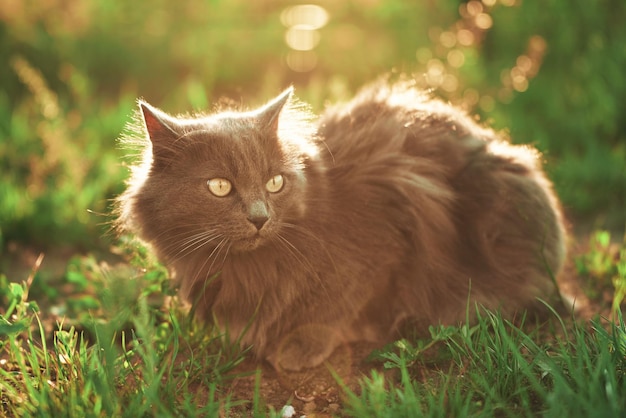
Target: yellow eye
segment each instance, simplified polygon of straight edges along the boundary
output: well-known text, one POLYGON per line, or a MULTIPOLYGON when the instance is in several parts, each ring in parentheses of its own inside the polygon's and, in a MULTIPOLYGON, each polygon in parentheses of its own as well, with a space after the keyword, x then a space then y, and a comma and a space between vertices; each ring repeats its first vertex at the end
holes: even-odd
POLYGON ((284 183, 284 179, 282 175, 279 174, 274 176, 266 183, 266 189, 271 193, 276 193, 280 191, 283 187, 284 183))
POLYGON ((207 181, 208 188, 211 193, 218 197, 224 197, 228 195, 232 189, 232 184, 229 180, 222 178, 214 178, 207 181))

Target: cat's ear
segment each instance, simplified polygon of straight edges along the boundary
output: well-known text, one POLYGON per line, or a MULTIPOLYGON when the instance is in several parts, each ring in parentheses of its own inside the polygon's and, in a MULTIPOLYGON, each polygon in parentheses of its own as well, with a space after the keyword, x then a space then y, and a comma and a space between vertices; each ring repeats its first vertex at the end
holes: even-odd
POLYGON ((138 103, 142 115, 143 121, 151 141, 155 146, 175 140, 178 136, 176 129, 176 124, 174 120, 163 112, 145 102, 140 100, 138 103))
POLYGON ((258 117, 262 126, 274 132, 276 132, 278 128, 279 115, 293 93, 293 87, 289 87, 259 110, 259 114, 258 117))
POLYGON ((138 101, 142 119, 152 145, 152 154, 153 162, 156 167, 161 167, 166 166, 176 157, 176 140, 180 137, 177 121, 165 113, 143 101, 138 101))
POLYGON ((165 167, 171 163, 176 157, 176 141, 180 136, 180 127, 174 118, 141 100, 138 102, 142 120, 152 144, 152 160, 155 167, 160 168, 165 167))

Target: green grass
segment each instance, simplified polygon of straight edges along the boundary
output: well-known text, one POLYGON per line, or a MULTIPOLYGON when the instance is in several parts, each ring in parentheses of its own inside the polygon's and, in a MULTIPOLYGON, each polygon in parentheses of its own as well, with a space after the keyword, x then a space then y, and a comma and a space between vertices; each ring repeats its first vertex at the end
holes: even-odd
POLYGON ((0 317, 1 355, 0 379, 3 383, 0 393, 0 414, 10 416, 72 417, 111 416, 214 416, 237 405, 220 394, 220 390, 233 375, 228 373, 242 360, 244 352, 235 347, 225 345, 214 329, 191 320, 180 307, 162 310, 150 304, 150 298, 161 303, 164 296, 159 286, 167 287, 159 268, 133 277, 118 277, 116 272, 94 264, 88 257, 76 270, 76 260, 67 269, 72 282, 91 280, 93 288, 88 290, 96 297, 86 305, 92 308, 79 313, 76 307, 85 306, 82 294, 69 295, 68 306, 74 304, 74 317, 68 321, 62 319, 53 324, 43 318, 37 304, 27 299, 34 274, 21 285, 4 281, 3 296, 9 306, 0 317), (197 388, 202 388, 200 397, 197 388))
MULTIPOLYGON (((39 306, 59 301, 36 302, 29 297, 37 282, 37 265, 21 284, 0 280, 0 297, 6 309, 0 310, 0 416, 77 417, 220 416, 279 416, 273 408, 266 405, 259 388, 259 374, 253 399, 233 399, 228 392, 229 384, 240 373, 237 369, 247 352, 227 343, 211 326, 192 321, 187 310, 178 305, 163 268, 149 259, 142 248, 126 245, 121 252, 134 256, 130 265, 109 266, 90 257, 71 259, 63 283, 72 290, 56 297, 63 300, 67 310, 57 317, 39 306)), ((619 310, 614 311, 614 322, 599 318, 589 323, 561 317, 549 307, 550 319, 541 323, 523 317, 512 324, 497 313, 477 309, 477 321, 458 327, 431 327, 429 339, 403 339, 373 354, 375 361, 371 374, 360 379, 360 391, 343 386, 343 404, 338 414, 349 417, 428 417, 496 416, 599 417, 622 416, 626 411, 626 326, 619 310)), ((596 247, 582 257, 583 265, 598 256, 596 247)))
POLYGON ((626 327, 622 319, 616 324, 593 322, 590 329, 576 324, 571 330, 561 329, 564 335, 556 339, 537 339, 493 313, 483 312, 475 326, 454 329, 442 343, 442 348, 453 360, 449 368, 435 371, 426 380, 416 381, 411 377, 412 348, 402 344, 393 367, 398 367, 400 378, 394 387, 377 372, 362 381, 360 396, 348 391, 346 408, 348 415, 359 417, 409 417, 490 416, 605 417, 622 416, 626 410, 626 327))

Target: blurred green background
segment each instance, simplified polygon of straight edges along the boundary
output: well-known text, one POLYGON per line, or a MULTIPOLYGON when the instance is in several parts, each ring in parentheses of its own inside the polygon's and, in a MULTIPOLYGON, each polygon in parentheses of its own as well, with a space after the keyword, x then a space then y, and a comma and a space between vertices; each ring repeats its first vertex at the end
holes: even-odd
POLYGON ((471 0, 383 0, 321 1, 314 4, 275 0, 134 0, 1 0, 0 9, 0 247, 4 254, 11 244, 41 249, 68 247, 77 251, 106 248, 114 238, 107 235, 111 199, 122 190, 127 171, 116 140, 130 119, 138 96, 172 113, 209 109, 222 95, 254 107, 290 84, 295 84, 297 95, 320 112, 326 103, 348 98, 362 85, 386 73, 409 73, 434 93, 477 114, 498 129, 507 129, 516 143, 531 143, 543 151, 547 167, 572 222, 606 228, 623 228, 626 215, 626 1, 622 0, 471 0))

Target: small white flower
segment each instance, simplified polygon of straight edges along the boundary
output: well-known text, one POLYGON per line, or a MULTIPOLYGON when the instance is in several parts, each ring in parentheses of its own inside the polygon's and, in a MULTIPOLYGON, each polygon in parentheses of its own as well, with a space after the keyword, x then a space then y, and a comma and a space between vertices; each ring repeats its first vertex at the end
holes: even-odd
POLYGON ((281 411, 281 418, 292 418, 295 414, 296 412, 294 407, 290 405, 287 405, 283 407, 281 411))

